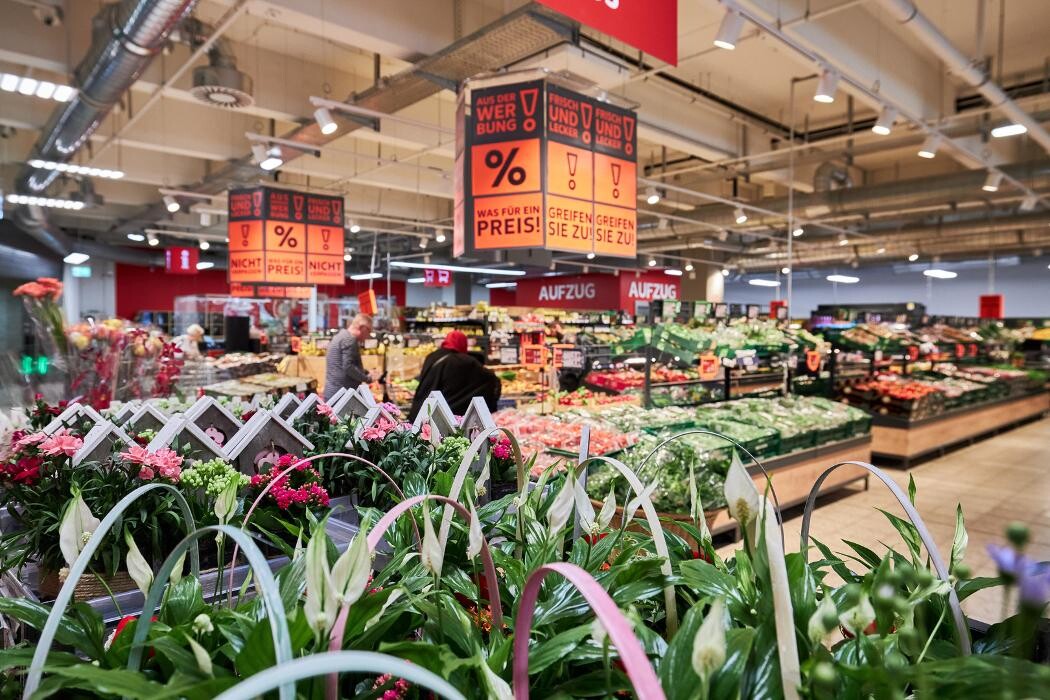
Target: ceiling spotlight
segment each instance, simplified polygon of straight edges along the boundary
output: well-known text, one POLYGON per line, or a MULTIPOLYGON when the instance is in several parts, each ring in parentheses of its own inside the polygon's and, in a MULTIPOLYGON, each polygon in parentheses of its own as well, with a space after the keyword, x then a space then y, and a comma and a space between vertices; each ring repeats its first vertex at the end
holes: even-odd
POLYGON ((818 83, 813 99, 818 102, 822 103, 829 104, 834 102, 839 76, 835 71, 828 69, 824 69, 821 74, 818 83))
POLYGON ((141 242, 145 241, 145 236, 141 234, 135 233, 130 233, 126 235, 128 239, 135 242, 141 242))
POLYGON ((1019 210, 1023 212, 1030 212, 1034 210, 1038 203, 1039 199, 1037 195, 1031 194, 1033 195, 1026 195, 1022 200, 1019 206, 1019 210))
POLYGON ((201 261, 197 263, 196 268, 198 270, 205 270, 213 268, 215 264, 214 262, 201 261))
POLYGON ((1023 134, 1027 132, 1027 128, 1022 124, 1013 123, 1009 123, 993 128, 991 131, 991 135, 996 138, 1008 137, 1023 134))
POLYGON ((63 261, 68 264, 73 265, 79 265, 87 261, 91 257, 87 254, 78 252, 73 252, 64 257, 63 261))
POLYGON ((803 235, 805 231, 804 232, 804 228, 801 227, 802 226, 795 228, 792 233, 793 237, 799 237, 803 235))
POLYGON ((942 279, 952 279, 958 276, 956 272, 936 268, 933 268, 922 271, 924 275, 931 278, 942 279))
POLYGON ((265 157, 260 160, 259 166, 262 170, 271 171, 283 165, 283 155, 280 147, 275 145, 266 151, 265 157))
POLYGON ((160 242, 159 239, 151 235, 148 239, 148 245, 152 247, 154 247, 158 246, 160 242))
POLYGON ((650 258, 648 261, 648 266, 650 267, 654 267, 658 264, 655 258, 650 258))
POLYGON ((691 272, 694 270, 694 266, 691 262, 687 262, 684 268, 686 272, 691 272))
POLYGON ((256 142, 251 145, 252 160, 255 164, 259 164, 266 159, 266 147, 261 143, 256 142))
POLYGON ((714 46, 728 50, 734 50, 742 30, 744 22, 744 17, 740 14, 732 9, 728 8, 713 42, 714 46))
POLYGON ((173 213, 180 211, 181 206, 177 199, 170 195, 163 195, 163 201, 168 212, 173 213))
POLYGON ((790 268, 786 267, 782 267, 781 270, 781 274, 787 275, 791 272, 790 268))
POLYGON ((427 245, 427 241, 424 237, 419 240, 418 247, 421 249, 426 249, 428 244, 427 245))
POLYGON ((990 170, 982 187, 982 190, 993 193, 998 191, 1000 185, 1004 175, 1000 172, 990 170))
POLYGON ((920 256, 916 253, 913 253, 908 256, 908 261, 910 262, 914 262, 918 260, 920 256))
POLYGON ((895 110, 885 106, 880 113, 875 123, 872 128, 873 133, 880 135, 890 135, 892 127, 896 119, 897 114, 895 110))
POLYGON ((845 246, 849 245, 849 240, 845 233, 841 233, 839 236, 838 243, 839 246, 845 246))
POLYGON ((200 225, 203 227, 207 227, 211 226, 212 221, 211 214, 207 212, 200 212, 200 225))
POLYGON ((730 273, 729 269, 724 268, 720 271, 723 277, 728 277, 730 273))
POLYGON ((748 280, 748 284, 754 286, 764 287, 768 287, 772 288, 781 286, 779 281, 763 279, 752 279, 748 280))
POLYGON ((827 275, 826 280, 834 283, 849 284, 855 284, 860 281, 858 277, 838 274, 827 275))
POLYGON ((205 251, 210 249, 210 245, 209 241, 205 240, 201 240, 199 244, 200 251, 201 250, 205 250, 205 251))
POLYGON ((876 255, 880 255, 885 254, 886 250, 886 248, 884 247, 880 247, 875 251, 876 255))
POLYGON ((940 144, 940 136, 936 134, 931 134, 924 142, 917 154, 920 157, 927 159, 932 159, 935 157, 940 144))
POLYGON ((438 243, 444 243, 446 240, 446 236, 444 232, 445 231, 438 229, 435 234, 435 241, 438 243))
POLYGON ((345 253, 343 257, 344 261, 349 263, 352 259, 352 255, 349 253, 345 253))
POLYGON ((326 135, 330 135, 334 133, 338 130, 338 125, 333 118, 331 113, 327 107, 321 107, 314 111, 314 117, 322 134, 326 135))
POLYGON ((361 232, 361 227, 357 222, 352 222, 349 228, 349 232, 355 234, 361 232))
POLYGON ((589 252, 585 255, 588 260, 592 260, 595 259, 596 255, 594 252, 589 252))
POLYGON ((653 186, 649 186, 646 191, 646 200, 647 204, 651 205, 655 205, 659 203, 661 199, 661 194, 657 188, 653 186))
POLYGON ((747 215, 741 207, 735 207, 734 214, 735 220, 738 225, 746 223, 748 219, 747 215))

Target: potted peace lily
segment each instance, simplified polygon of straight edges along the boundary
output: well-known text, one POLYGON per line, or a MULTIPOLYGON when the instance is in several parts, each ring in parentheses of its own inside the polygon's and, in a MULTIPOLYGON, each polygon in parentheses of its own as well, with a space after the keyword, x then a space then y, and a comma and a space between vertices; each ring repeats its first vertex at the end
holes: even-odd
MULTIPOLYGON (((1017 697, 1039 696, 1050 681, 1050 670, 1023 659, 1031 622, 1046 606, 1047 572, 1016 549, 998 552, 1015 587, 1025 591, 1019 617, 966 652, 967 632, 955 624, 954 599, 1007 579, 969 579, 964 575, 965 531, 960 517, 947 578, 930 574, 920 547, 922 528, 894 518, 907 550, 881 553, 848 543, 848 556, 816 543, 820 558, 809 563, 803 553, 786 554, 773 506, 737 462, 727 474, 725 498, 745 533, 744 546, 726 561, 715 555, 701 517, 694 524, 701 542, 700 559, 682 538, 663 530, 645 486, 624 467, 633 489, 621 526, 614 527, 615 495, 593 509, 572 473, 554 477, 549 470, 530 485, 519 462, 519 492, 482 505, 478 499, 486 479, 468 475, 469 450, 459 470, 434 493, 411 494, 386 513, 367 513, 360 532, 344 554, 333 553, 319 522, 275 579, 257 557, 256 597, 205 604, 195 577, 182 573, 186 543, 171 553, 150 584, 149 617, 127 622, 107 645, 103 627, 85 610, 65 616, 57 641, 78 654, 22 647, 0 652, 0 665, 10 669, 6 682, 36 684, 42 671, 49 690, 95 695, 212 697, 239 683, 274 679, 272 689, 317 657, 325 675, 297 685, 301 697, 422 697, 422 687, 400 683, 392 657, 408 660, 425 683, 447 682, 446 698, 596 697, 627 693, 646 698, 825 697, 886 697, 914 693, 933 697, 992 696, 1006 688, 1017 697), (383 653, 363 668, 333 650, 383 653), (333 671, 352 666, 367 673, 338 676, 333 671), (640 510, 641 532, 625 529, 640 510)), ((0 610, 38 627, 47 608, 3 599, 0 610)), ((236 529, 224 528, 224 536, 237 539, 252 560, 258 549, 236 529)), ((703 513, 702 504, 693 498, 692 512, 703 513)))

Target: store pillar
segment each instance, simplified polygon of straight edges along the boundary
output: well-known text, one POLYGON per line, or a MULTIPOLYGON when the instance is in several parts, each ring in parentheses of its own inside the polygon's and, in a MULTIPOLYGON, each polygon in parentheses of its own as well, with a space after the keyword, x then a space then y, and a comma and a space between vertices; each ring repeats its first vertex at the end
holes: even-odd
POLYGON ((472 280, 470 275, 463 274, 453 275, 453 282, 456 305, 470 305, 472 302, 472 280))
POLYGON ((713 302, 724 302, 724 284, 725 278, 721 272, 721 267, 716 265, 706 265, 701 268, 706 279, 705 300, 713 302))

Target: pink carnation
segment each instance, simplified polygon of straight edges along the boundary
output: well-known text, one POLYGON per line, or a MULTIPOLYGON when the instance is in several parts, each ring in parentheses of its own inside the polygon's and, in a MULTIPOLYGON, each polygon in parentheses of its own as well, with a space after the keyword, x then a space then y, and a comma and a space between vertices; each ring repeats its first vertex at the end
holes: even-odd
POLYGON ((155 474, 154 470, 149 466, 144 464, 142 465, 138 474, 138 478, 145 481, 149 481, 153 479, 155 474))
POLYGON ((397 422, 389 420, 384 417, 380 417, 375 426, 384 431, 384 433, 389 432, 393 430, 397 427, 397 422))
POLYGON ((22 435, 13 445, 13 449, 17 451, 25 450, 25 448, 42 442, 48 438, 47 434, 43 432, 36 432, 22 435))
POLYGON ((419 433, 419 436, 422 440, 430 442, 431 438, 431 427, 429 422, 425 422, 422 426, 419 433))
POLYGON ((401 409, 395 404, 391 402, 384 402, 380 404, 381 408, 388 412, 392 416, 398 419, 401 415, 401 409))
POLYGON ((63 429, 40 443, 40 451, 44 454, 52 456, 62 454, 69 456, 73 456, 83 445, 83 440, 71 434, 67 431, 63 429))
POLYGON ((382 440, 386 435, 387 431, 378 426, 365 428, 362 432, 361 437, 367 441, 375 441, 382 440))
POLYGON ((319 401, 316 405, 316 411, 320 416, 331 417, 334 415, 334 412, 331 406, 330 406, 324 401, 319 401))
POLYGON ((177 481, 181 474, 181 466, 183 462, 183 457, 173 450, 169 448, 161 448, 152 455, 149 465, 155 468, 162 477, 173 481, 177 481))
POLYGON ((125 460, 134 464, 145 465, 150 463, 152 456, 150 452, 145 447, 138 445, 133 445, 119 455, 125 460))

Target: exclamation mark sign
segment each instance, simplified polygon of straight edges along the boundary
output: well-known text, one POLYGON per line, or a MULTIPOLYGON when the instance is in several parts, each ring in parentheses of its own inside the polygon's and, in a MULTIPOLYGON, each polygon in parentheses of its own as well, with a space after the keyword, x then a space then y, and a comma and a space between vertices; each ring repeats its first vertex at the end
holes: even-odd
POLYGON ((533 132, 536 128, 536 121, 534 117, 536 110, 538 99, 539 88, 531 88, 533 89, 522 90, 520 93, 523 110, 526 116, 522 123, 523 129, 527 132, 533 132))
POLYGON ((578 154, 573 152, 568 152, 566 155, 570 178, 568 184, 570 190, 576 190, 576 183, 574 178, 576 173, 578 161, 578 154))
POLYGON ((612 178, 614 186, 612 193, 614 198, 619 199, 620 193, 618 187, 621 175, 621 164, 617 163, 611 163, 612 178))
POLYGON ((240 228, 242 247, 247 248, 249 244, 250 228, 250 224, 241 224, 240 228))
POLYGON ((325 251, 329 250, 329 241, 331 233, 329 228, 322 228, 321 235, 322 235, 323 249, 325 251))

